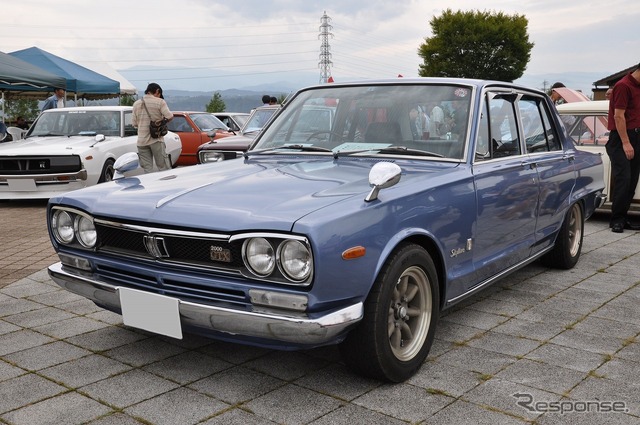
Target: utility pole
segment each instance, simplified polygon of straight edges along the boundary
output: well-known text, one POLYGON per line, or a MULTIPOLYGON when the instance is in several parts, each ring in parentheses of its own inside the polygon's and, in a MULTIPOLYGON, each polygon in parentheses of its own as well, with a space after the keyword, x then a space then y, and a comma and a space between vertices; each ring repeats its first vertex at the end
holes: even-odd
POLYGON ((329 37, 333 37, 333 34, 330 32, 332 28, 330 24, 331 18, 330 19, 325 10, 321 20, 319 39, 321 40, 321 48, 319 57, 320 59, 319 63, 320 73, 320 83, 326 83, 331 79, 332 81, 330 66, 332 65, 329 41, 329 37))

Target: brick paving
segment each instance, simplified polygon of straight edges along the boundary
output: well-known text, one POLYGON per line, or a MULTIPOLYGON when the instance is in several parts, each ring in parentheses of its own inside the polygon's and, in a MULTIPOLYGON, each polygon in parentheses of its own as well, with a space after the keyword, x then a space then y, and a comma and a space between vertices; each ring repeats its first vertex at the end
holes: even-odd
POLYGON ((0 201, 0 288, 45 268, 59 260, 51 245, 46 226, 46 200, 29 200, 27 201, 0 201))
POLYGON ((640 424, 640 232, 610 233, 607 216, 595 217, 586 224, 582 258, 576 268, 568 271, 549 270, 537 264, 529 265, 443 315, 429 359, 414 377, 403 383, 390 385, 352 375, 341 363, 335 346, 297 352, 281 352, 214 341, 190 335, 180 341, 125 327, 120 317, 58 287, 49 279, 45 266, 56 261, 45 232, 43 203, 1 203, 2 229, 2 278, 5 286, 0 289, 0 425, 66 425, 311 424, 381 424, 625 424, 640 424))

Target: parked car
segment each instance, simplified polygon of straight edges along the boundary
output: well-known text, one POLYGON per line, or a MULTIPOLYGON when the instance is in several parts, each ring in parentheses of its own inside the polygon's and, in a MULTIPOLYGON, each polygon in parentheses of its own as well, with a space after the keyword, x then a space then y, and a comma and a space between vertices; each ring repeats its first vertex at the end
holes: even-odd
MULTIPOLYGON (((604 192, 608 197, 602 209, 611 210, 611 200, 609 196, 614 183, 613 175, 611 173, 610 161, 605 148, 609 136, 608 123, 609 100, 587 101, 568 103, 556 106, 568 133, 578 149, 599 154, 603 157, 605 187, 604 192)), ((637 187, 630 207, 630 211, 640 211, 640 187, 637 187)))
POLYGON ((198 163, 217 162, 235 158, 245 152, 257 136, 261 130, 281 107, 281 105, 270 105, 256 108, 252 111, 248 119, 238 134, 224 139, 224 141, 214 140, 199 146, 197 150, 198 163))
MULTIPOLYGON (((602 202, 603 174, 601 156, 580 150, 564 135, 555 107, 543 92, 508 83, 458 79, 400 79, 327 84, 301 89, 267 125, 242 159, 127 178, 50 199, 47 212, 51 241, 61 260, 49 268, 50 277, 60 286, 94 301, 99 306, 123 314, 123 324, 179 339, 186 332, 197 332, 214 338, 279 349, 302 349, 338 343, 346 365, 362 375, 395 382, 410 378, 424 362, 432 344, 440 313, 508 274, 538 259, 550 266, 568 269, 577 264, 582 249, 584 222, 602 202), (410 114, 417 105, 436 103, 458 114, 455 125, 441 137, 413 141, 410 114), (315 120, 302 120, 304 110, 319 106, 332 109, 331 128, 309 131, 315 120), (526 125, 518 111, 537 109, 526 125)), ((119 159, 117 169, 123 172, 136 165, 136 154, 119 159)))
POLYGON ((182 152, 176 164, 181 166, 197 164, 197 150, 199 146, 208 141, 222 138, 234 135, 225 124, 212 114, 207 112, 172 111, 174 118, 167 125, 169 130, 179 135, 182 143, 182 152))
POLYGON ((241 130, 241 129, 247 121, 250 115, 249 113, 231 112, 214 112, 213 114, 221 121, 232 131, 237 132, 241 130))
MULTIPOLYGON (((23 139, 0 144, 0 199, 46 198, 73 190, 82 188, 111 180, 113 176, 113 166, 116 159, 127 152, 137 152, 137 129, 132 126, 132 108, 125 106, 98 106, 94 107, 76 107, 46 110, 40 114, 23 139)), ((170 131, 164 138, 167 152, 174 166, 182 149, 179 137, 170 131)))

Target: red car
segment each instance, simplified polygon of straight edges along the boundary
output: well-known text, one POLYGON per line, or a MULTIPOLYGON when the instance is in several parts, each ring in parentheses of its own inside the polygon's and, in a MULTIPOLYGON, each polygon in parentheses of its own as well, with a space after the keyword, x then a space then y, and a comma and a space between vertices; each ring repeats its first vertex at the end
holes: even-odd
POLYGON ((204 143, 229 136, 234 135, 227 126, 212 114, 207 112, 201 112, 173 111, 174 118, 168 124, 168 129, 173 132, 179 135, 182 143, 182 152, 176 164, 179 166, 198 164, 197 153, 198 147, 204 143))

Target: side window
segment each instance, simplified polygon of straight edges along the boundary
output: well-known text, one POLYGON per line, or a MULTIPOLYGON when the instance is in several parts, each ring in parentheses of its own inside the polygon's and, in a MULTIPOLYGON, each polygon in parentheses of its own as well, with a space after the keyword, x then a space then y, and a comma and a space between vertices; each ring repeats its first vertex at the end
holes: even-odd
POLYGON ((527 151, 529 153, 554 151, 562 149, 561 147, 551 125, 551 121, 543 100, 541 98, 530 96, 523 96, 518 103, 519 110, 522 123, 523 132, 525 139, 527 151))
POLYGON ((174 119, 173 119, 167 123, 167 127, 169 131, 176 132, 193 132, 193 130, 186 120, 186 118, 182 116, 174 116, 174 119))
POLYGON ((552 124, 552 120, 548 109, 544 103, 540 102, 541 112, 546 135, 547 137, 547 143, 550 151, 563 150, 562 144, 559 137, 552 124))
POLYGON ((133 126, 132 121, 132 113, 130 112, 125 112, 124 117, 124 136, 130 136, 137 135, 137 129, 133 126))
POLYGON ((496 158, 521 154, 520 141, 518 130, 514 103, 515 99, 512 94, 506 95, 499 94, 489 98, 489 124, 490 144, 489 148, 491 153, 490 158, 496 158))
POLYGON ((490 146, 489 142, 490 138, 489 133, 489 121, 487 105, 486 100, 483 104, 479 122, 479 128, 477 136, 476 150, 475 157, 476 160, 482 160, 489 159, 491 154, 489 146, 490 146))

